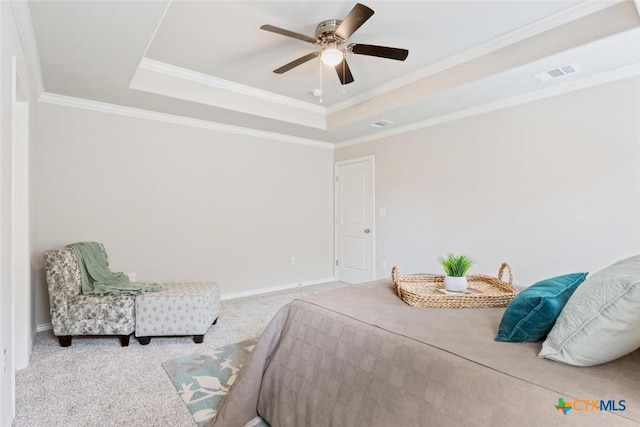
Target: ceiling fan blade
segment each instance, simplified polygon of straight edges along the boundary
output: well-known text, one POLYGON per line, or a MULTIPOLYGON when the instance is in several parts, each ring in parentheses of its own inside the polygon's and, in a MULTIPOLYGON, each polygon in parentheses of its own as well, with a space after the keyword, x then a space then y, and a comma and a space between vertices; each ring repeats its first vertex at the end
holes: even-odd
POLYGON ((342 85, 348 84, 354 82, 354 79, 347 63, 346 57, 341 63, 335 66, 336 71, 342 85))
POLYGON ((282 35, 304 41, 311 43, 316 44, 317 40, 311 37, 298 33, 270 25, 261 25, 260 29, 282 35))
POLYGON ((273 71, 274 73, 281 74, 306 62, 319 56, 319 52, 313 52, 308 54, 293 61, 273 71))
POLYGON ((335 31, 335 35, 341 38, 342 40, 346 40, 362 25, 374 14, 373 10, 363 4, 357 3, 345 18, 335 31))
POLYGON ((403 61, 407 58, 409 51, 405 49, 364 44, 353 44, 349 45, 349 49, 352 53, 357 54, 373 56, 403 61))

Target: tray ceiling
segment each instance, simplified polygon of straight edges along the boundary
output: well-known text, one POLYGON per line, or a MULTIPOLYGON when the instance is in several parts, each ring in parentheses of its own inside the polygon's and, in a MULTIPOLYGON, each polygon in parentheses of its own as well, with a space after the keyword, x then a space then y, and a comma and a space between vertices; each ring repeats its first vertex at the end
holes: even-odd
POLYGON ((332 69, 314 59, 279 76, 273 70, 317 48, 310 44, 259 29, 265 23, 312 36, 319 21, 346 16, 356 2, 266 1, 154 1, 28 2, 44 87, 49 99, 80 99, 180 117, 318 143, 352 143, 441 121, 458 115, 544 96, 638 73, 640 61, 640 19, 634 1, 511 1, 376 1, 364 3, 376 12, 348 41, 410 49, 409 57, 403 62, 359 55, 347 55, 356 82, 343 87, 332 69), (536 74, 574 62, 580 71, 542 84, 532 77, 536 74), (385 119, 393 124, 379 129, 368 125, 385 119), (314 89, 323 89, 322 102, 311 94, 314 89))

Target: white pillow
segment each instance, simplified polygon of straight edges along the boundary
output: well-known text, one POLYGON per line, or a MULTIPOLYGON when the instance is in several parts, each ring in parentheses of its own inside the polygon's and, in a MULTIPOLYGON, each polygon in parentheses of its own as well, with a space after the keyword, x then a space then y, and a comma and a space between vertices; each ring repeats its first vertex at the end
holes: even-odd
POLYGON ((538 356, 577 366, 590 366, 605 363, 623 356, 640 348, 640 254, 618 262, 588 277, 575 291, 563 309, 543 344, 538 356))

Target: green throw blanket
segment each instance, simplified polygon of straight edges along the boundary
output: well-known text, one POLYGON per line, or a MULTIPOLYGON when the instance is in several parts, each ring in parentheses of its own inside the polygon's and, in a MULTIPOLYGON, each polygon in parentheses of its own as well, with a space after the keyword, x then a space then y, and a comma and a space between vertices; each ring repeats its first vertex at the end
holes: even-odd
POLYGON ((127 276, 121 272, 113 272, 108 268, 105 254, 97 242, 80 242, 66 246, 73 250, 78 260, 81 273, 82 287, 82 293, 85 294, 135 295, 141 293, 161 290, 160 286, 147 284, 130 282, 127 276))

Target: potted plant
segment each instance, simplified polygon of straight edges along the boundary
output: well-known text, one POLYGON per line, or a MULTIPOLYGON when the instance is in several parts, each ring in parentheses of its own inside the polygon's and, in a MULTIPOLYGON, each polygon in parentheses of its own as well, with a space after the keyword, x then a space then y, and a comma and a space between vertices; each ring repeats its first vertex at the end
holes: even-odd
POLYGON ((465 255, 458 255, 449 253, 446 257, 439 257, 438 261, 443 267, 446 274, 444 281, 445 288, 449 291, 458 292, 463 292, 467 290, 467 280, 466 275, 469 269, 475 263, 472 259, 465 255))

